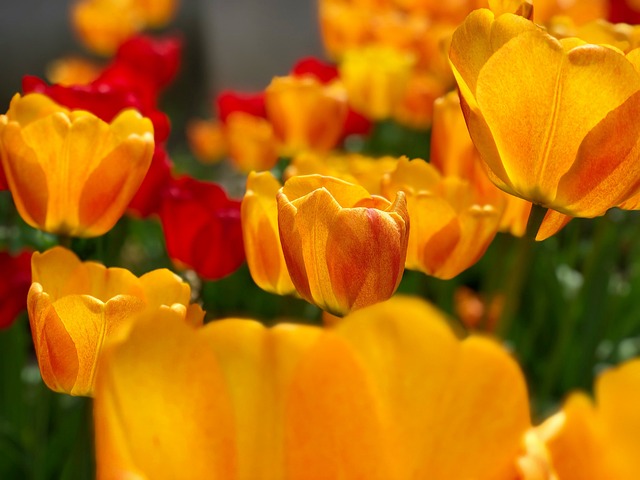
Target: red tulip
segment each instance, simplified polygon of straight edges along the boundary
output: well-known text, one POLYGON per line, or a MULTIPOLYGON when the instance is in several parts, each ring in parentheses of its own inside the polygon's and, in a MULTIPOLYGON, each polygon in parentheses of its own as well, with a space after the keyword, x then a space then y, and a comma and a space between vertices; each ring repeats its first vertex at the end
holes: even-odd
POLYGON ((0 252, 0 272, 3 272, 3 279, 0 283, 0 328, 7 328, 12 324, 22 310, 26 309, 27 301, 27 295, 31 282, 31 251, 24 251, 14 256, 8 252, 0 252))
POLYGON ((202 277, 210 280, 219 279, 234 272, 245 260, 240 213, 240 201, 229 199, 223 189, 215 183, 200 181, 190 177, 174 178, 164 197, 160 209, 160 217, 164 232, 169 257, 179 265, 183 265, 193 269, 202 277))

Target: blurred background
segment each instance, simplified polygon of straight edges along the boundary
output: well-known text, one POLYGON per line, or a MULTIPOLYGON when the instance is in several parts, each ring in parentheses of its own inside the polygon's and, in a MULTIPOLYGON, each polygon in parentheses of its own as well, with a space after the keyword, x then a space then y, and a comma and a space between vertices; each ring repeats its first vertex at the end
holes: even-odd
MULTIPOLYGON (((183 66, 180 77, 166 96, 168 104, 180 103, 180 116, 211 115, 210 106, 214 93, 226 88, 250 91, 263 89, 273 76, 286 74, 297 59, 310 55, 321 55, 322 51, 317 23, 315 1, 282 0, 181 0, 177 19, 164 32, 181 34, 185 41, 183 66)), ((18 2, 0 1, 0 57, 3 61, 2 75, 0 75, 0 109, 5 112, 12 96, 21 89, 21 77, 26 74, 46 77, 46 68, 51 61, 70 54, 91 56, 75 38, 68 15, 72 0, 22 0, 18 2)), ((173 118, 174 124, 174 136, 178 135, 181 118, 173 118)))

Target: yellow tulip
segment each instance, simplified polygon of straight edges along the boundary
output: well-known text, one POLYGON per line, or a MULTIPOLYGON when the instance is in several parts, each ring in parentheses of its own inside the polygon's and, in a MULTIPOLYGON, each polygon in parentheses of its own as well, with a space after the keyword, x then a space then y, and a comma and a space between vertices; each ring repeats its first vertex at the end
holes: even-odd
POLYGON ((29 225, 51 233, 85 237, 102 235, 112 228, 123 213, 142 181, 149 167, 154 149, 153 128, 151 122, 133 110, 124 110, 109 125, 88 112, 80 110, 68 111, 42 94, 29 94, 23 97, 16 93, 6 115, 0 115, 0 145, 3 167, 18 212, 29 225))
POLYGON ((330 177, 311 175, 293 177, 287 181, 278 195, 278 221, 284 255, 291 279, 301 297, 334 314, 343 315, 350 311, 388 299, 396 290, 403 274, 409 231, 409 221, 404 193, 399 192, 393 203, 382 197, 370 195, 363 187, 330 177))
POLYGON ((28 296, 28 311, 35 348, 42 376, 47 386, 53 390, 74 395, 92 396, 97 362, 105 339, 119 335, 127 328, 132 317, 143 312, 154 312, 162 307, 171 309, 186 322, 195 325, 201 324, 204 314, 198 305, 189 306, 190 288, 176 275, 165 269, 152 271, 138 278, 125 269, 105 267, 93 262, 81 262, 72 252, 61 247, 55 247, 44 253, 34 253, 32 260, 32 283, 28 296))
POLYGON ((340 75, 347 91, 349 103, 353 109, 371 119, 380 120, 391 117, 396 107, 401 101, 405 95, 414 61, 413 55, 387 47, 374 46, 355 49, 346 52, 339 66, 340 75))
POLYGON ((640 107, 640 54, 634 49, 626 56, 620 51, 608 46, 589 44, 577 38, 558 40, 529 20, 508 13, 497 17, 489 10, 482 9, 471 13, 454 34, 449 57, 459 86, 464 113, 471 136, 496 186, 511 194, 571 216, 590 217, 601 215, 608 209, 623 202, 637 192, 640 185, 640 123, 628 121, 640 107))
POLYGON ((248 175, 246 191, 241 206, 242 229, 247 263, 253 280, 259 287, 266 291, 282 295, 293 293, 295 289, 289 275, 283 255, 278 227, 278 209, 276 197, 281 185, 275 177, 269 172, 253 172, 248 175))
POLYGON ((338 81, 325 85, 315 78, 308 76, 288 76, 286 77, 275 77, 265 91, 265 105, 268 118, 272 125, 276 136, 282 144, 283 154, 288 156, 307 150, 328 151, 334 148, 341 136, 348 111, 346 93, 343 86, 338 81))
POLYGON ((634 480, 640 477, 640 466, 638 462, 640 421, 640 359, 635 359, 613 369, 604 372, 597 380, 595 386, 595 402, 583 393, 574 393, 567 399, 561 412, 547 420, 540 428, 545 439, 559 480, 585 480, 596 479, 634 480))
POLYGON ((168 312, 135 324, 127 339, 109 346, 102 357, 96 385, 95 406, 96 447, 98 479, 151 478, 158 480, 188 477, 192 479, 279 479, 326 478, 398 480, 426 478, 451 479, 514 480, 524 436, 530 425, 525 381, 515 361, 494 341, 474 335, 462 341, 454 336, 439 311, 419 299, 396 298, 349 315, 333 330, 285 323, 269 330, 254 321, 230 319, 213 322, 200 329, 188 329, 168 312))
POLYGON ((383 182, 383 194, 388 197, 398 191, 403 191, 407 198, 407 207, 411 223, 406 262, 406 268, 420 271, 444 279, 452 278, 478 261, 487 248, 497 232, 504 204, 502 198, 484 198, 477 193, 469 182, 453 177, 443 178, 433 166, 420 159, 410 161, 405 157, 400 159, 397 168, 393 173, 385 175, 383 182))

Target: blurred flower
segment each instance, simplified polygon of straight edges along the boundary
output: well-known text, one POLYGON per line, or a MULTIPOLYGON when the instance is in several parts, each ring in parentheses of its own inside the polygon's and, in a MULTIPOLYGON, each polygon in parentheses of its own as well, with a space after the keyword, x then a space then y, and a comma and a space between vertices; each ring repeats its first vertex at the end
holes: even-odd
POLYGON ((112 55, 123 42, 138 32, 148 27, 161 27, 168 23, 174 16, 177 5, 177 0, 77 0, 72 7, 71 16, 73 26, 79 38, 88 48, 101 55, 112 55))
POLYGON ((492 297, 490 301, 466 286, 460 286, 455 290, 453 298, 455 314, 468 329, 479 330, 490 332, 494 332, 503 310, 504 302, 504 295, 497 295, 492 297))
POLYGON ((135 315, 145 311, 155 313, 164 305, 185 322, 194 325, 202 324, 204 314, 198 305, 189 305, 190 287, 167 269, 155 270, 137 278, 127 270, 118 268, 107 268, 95 262, 81 262, 72 252, 61 247, 55 247, 43 253, 34 253, 32 260, 32 283, 28 295, 28 309, 34 343, 43 380, 53 390, 74 395, 92 396, 97 361, 105 340, 120 334, 122 330, 135 315))
POLYGON ((631 0, 609 0, 609 13, 607 18, 612 22, 620 22, 635 25, 640 23, 640 5, 637 1, 631 0))
POLYGON ((441 81, 441 80, 428 73, 414 73, 410 76, 402 99, 394 105, 393 116, 400 124, 408 126, 415 129, 428 129, 431 125, 434 112, 434 102, 450 88, 441 81))
POLYGON ((186 134, 190 149, 199 161, 206 164, 212 164, 217 163, 223 159, 227 153, 227 143, 224 133, 222 123, 216 120, 211 120, 195 119, 188 122, 186 129, 186 134))
POLYGON ((398 286, 403 273, 409 235, 409 221, 404 193, 398 193, 393 203, 379 196, 371 196, 363 187, 330 177, 310 175, 293 177, 287 181, 278 195, 278 222, 284 255, 291 279, 301 297, 334 314, 343 315, 350 311, 382 301, 390 297, 398 286))
POLYGON ((0 271, 3 275, 3 279, 0 283, 0 329, 7 328, 11 326, 18 316, 26 307, 26 301, 27 295, 31 281, 31 252, 25 250, 15 255, 5 251, 0 251, 0 271))
POLYGON ((340 77, 344 84, 347 92, 349 104, 358 112, 371 119, 378 120, 389 118, 405 94, 414 60, 409 54, 385 47, 367 47, 346 52, 340 63, 340 77))
POLYGON ((30 94, 22 97, 17 93, 12 100, 7 114, 0 116, 0 144, 3 166, 18 212, 29 225, 51 233, 85 237, 101 235, 110 230, 120 217, 142 181, 149 167, 153 151, 153 129, 150 121, 131 109, 124 111, 108 124, 86 111, 65 109, 42 94, 30 94))
MULTIPOLYGON (((339 74, 337 66, 326 63, 314 57, 305 57, 296 62, 291 71, 291 75, 298 77, 310 76, 316 79, 323 84, 327 85, 339 79, 339 74)), ((341 134, 339 142, 350 135, 368 135, 372 127, 372 122, 365 116, 348 107, 348 111, 341 134)))
POLYGON ((159 212, 165 238, 168 255, 178 266, 192 268, 204 279, 213 280, 227 276, 239 268, 245 259, 242 236, 240 212, 240 202, 228 198, 223 189, 215 183, 200 181, 190 177, 183 177, 172 180, 162 201, 159 212))
POLYGON ((46 76, 49 82, 53 84, 59 84, 63 86, 82 85, 86 85, 94 81, 99 75, 103 67, 97 63, 82 57, 76 56, 71 56, 62 58, 50 63, 47 68, 46 76))
POLYGON ((496 234, 504 205, 502 198, 486 197, 478 193, 468 181, 454 177, 442 177, 433 166, 420 159, 410 161, 405 157, 399 160, 396 170, 384 176, 382 191, 387 198, 391 198, 398 191, 404 192, 407 198, 407 208, 411 223, 406 262, 406 268, 416 270, 444 279, 451 279, 478 261, 484 253, 496 234))
MULTIPOLYGON (((531 203, 522 199, 501 191, 490 181, 486 168, 480 157, 478 152, 471 140, 460 105, 458 93, 454 91, 436 100, 434 104, 434 111, 431 141, 431 154, 430 163, 436 167, 444 176, 461 178, 467 181, 485 197, 503 198, 505 206, 500 222, 500 231, 506 231, 515 236, 524 236, 531 209, 531 203)), ((550 209, 546 215, 535 240, 543 240, 555 234, 569 222, 572 218, 550 209)))
POLYGON ((640 106, 640 76, 635 67, 640 61, 635 49, 627 55, 606 46, 588 44, 577 38, 557 40, 531 21, 508 13, 496 18, 489 9, 472 12, 454 34, 450 56, 462 98, 463 108, 471 136, 490 172, 491 179, 504 191, 571 216, 595 217, 632 196, 640 185, 639 139, 640 125, 627 120, 640 106))
POLYGON ((266 118, 266 112, 264 96, 264 92, 254 93, 241 93, 233 91, 224 91, 216 97, 216 107, 219 117, 222 122, 226 122, 229 115, 238 112, 242 112, 257 117, 266 118))
POLYGON ((295 156, 284 172, 285 180, 294 176, 317 174, 334 177, 363 186, 370 194, 381 195, 381 183, 383 175, 393 171, 397 165, 398 159, 390 156, 375 158, 357 154, 322 154, 307 152, 295 156))
POLYGON ((290 294, 296 291, 290 277, 286 266, 281 244, 278 226, 278 208, 276 197, 281 185, 270 172, 251 172, 248 177, 246 191, 241 207, 242 230, 247 261, 252 278, 259 287, 266 291, 282 295, 290 294))
POLYGON ((276 136, 281 141, 283 154, 289 156, 306 150, 325 151, 331 150, 340 140, 347 114, 347 102, 346 93, 342 85, 337 82, 325 85, 313 77, 307 76, 302 77, 288 76, 286 77, 275 77, 265 91, 265 104, 268 118, 272 125, 276 136))
POLYGON ((268 170, 274 167, 278 160, 278 144, 273 127, 269 121, 263 118, 239 111, 229 114, 223 127, 230 160, 237 169, 244 173, 248 173, 254 170, 268 170))
POLYGON ((285 323, 268 330, 255 321, 230 319, 213 322, 198 330, 188 329, 168 312, 136 323, 127 339, 105 349, 96 382, 95 415, 98 478, 181 478, 187 470, 191 478, 309 478, 327 478, 401 480, 413 478, 514 480, 523 438, 530 424, 525 379, 514 360, 494 341, 474 335, 460 342, 451 332, 441 313, 421 300, 398 297, 347 316, 334 330, 285 323))
POLYGON ((637 460, 640 449, 640 439, 637 434, 640 429, 640 412, 637 407, 640 403, 640 360, 636 359, 601 374, 595 384, 595 403, 583 393, 574 393, 566 401, 561 412, 550 418, 540 427, 542 436, 546 441, 559 480, 585 480, 596 479, 634 480, 640 477, 640 465, 637 460))

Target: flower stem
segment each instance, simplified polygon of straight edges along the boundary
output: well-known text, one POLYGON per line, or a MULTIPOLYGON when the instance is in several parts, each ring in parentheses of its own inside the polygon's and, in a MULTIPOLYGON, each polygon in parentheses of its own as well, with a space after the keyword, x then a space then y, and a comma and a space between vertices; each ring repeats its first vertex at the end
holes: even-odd
POLYGON ((499 335, 504 339, 508 333, 514 316, 519 306, 526 277, 529 272, 532 258, 536 235, 543 221, 548 209, 539 205, 533 204, 532 206, 524 236, 518 241, 517 246, 516 257, 506 277, 507 284, 504 308, 500 320, 498 328, 499 335))

